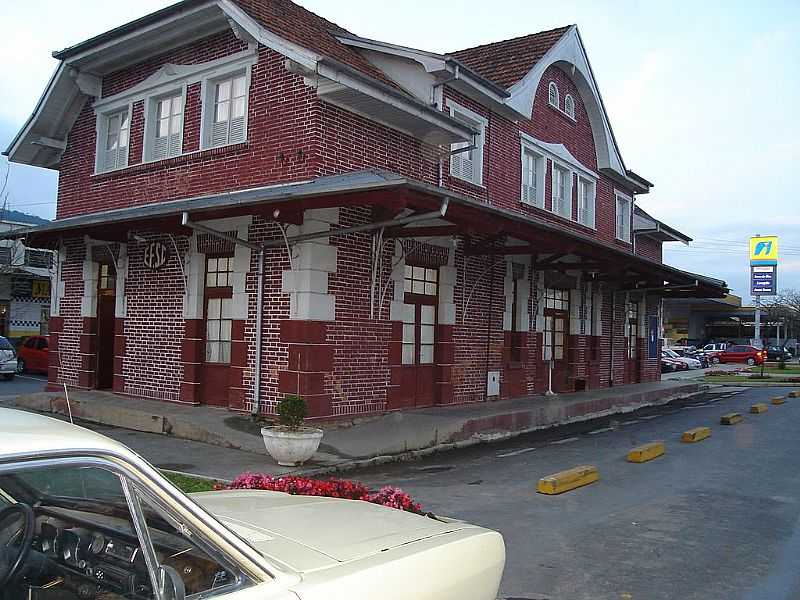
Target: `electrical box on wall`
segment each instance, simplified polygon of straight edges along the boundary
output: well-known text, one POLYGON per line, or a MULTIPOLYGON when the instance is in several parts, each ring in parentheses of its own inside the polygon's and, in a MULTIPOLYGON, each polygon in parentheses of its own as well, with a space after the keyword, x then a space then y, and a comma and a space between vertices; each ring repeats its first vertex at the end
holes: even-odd
POLYGON ((487 377, 487 398, 495 396, 499 396, 500 392, 500 371, 489 371, 487 377))

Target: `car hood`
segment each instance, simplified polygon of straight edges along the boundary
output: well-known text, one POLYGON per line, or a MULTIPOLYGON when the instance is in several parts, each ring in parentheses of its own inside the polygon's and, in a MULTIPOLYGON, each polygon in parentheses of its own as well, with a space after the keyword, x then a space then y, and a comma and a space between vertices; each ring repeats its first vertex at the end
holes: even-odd
POLYGON ((375 554, 397 546, 471 527, 463 522, 451 520, 443 521, 365 502, 319 497, 289 495, 285 493, 259 490, 229 490, 192 494, 193 499, 266 556, 283 563, 296 571, 302 572, 325 567, 375 554))

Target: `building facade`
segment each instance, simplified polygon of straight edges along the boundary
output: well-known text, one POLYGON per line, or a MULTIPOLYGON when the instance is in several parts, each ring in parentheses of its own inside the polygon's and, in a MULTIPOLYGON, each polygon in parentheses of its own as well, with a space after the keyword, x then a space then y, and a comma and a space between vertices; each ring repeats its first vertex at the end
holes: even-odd
MULTIPOLYGON (((35 335, 47 335, 48 331, 50 314, 52 251, 45 249, 28 248, 19 239, 0 240, 0 336, 16 340, 35 335)), ((33 222, 47 222, 40 219, 12 211, 13 215, 0 219, 0 232, 9 232, 30 227, 33 222)))
POLYGON ((686 237, 635 211, 635 198, 652 185, 625 167, 575 25, 444 55, 361 38, 286 0, 188 0, 55 54, 61 63, 35 111, 7 151, 10 159, 60 171, 57 220, 24 233, 28 239, 56 250, 51 323, 51 383, 170 401, 207 404, 269 414, 285 393, 303 394, 314 417, 331 417, 595 388, 658 379, 659 310, 663 296, 722 295, 725 283, 662 265, 661 243, 686 237))

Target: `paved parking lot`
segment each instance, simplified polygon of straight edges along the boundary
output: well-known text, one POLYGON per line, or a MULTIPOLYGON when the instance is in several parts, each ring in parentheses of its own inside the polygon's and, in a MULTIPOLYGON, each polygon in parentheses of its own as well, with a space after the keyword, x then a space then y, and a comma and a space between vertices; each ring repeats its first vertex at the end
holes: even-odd
POLYGON ((488 445, 458 453, 444 454, 423 462, 389 466, 359 473, 357 477, 372 485, 394 484, 405 488, 428 509, 500 530, 506 538, 508 561, 500 596, 507 598, 581 600, 613 599, 654 600, 662 599, 743 600, 800 598, 800 478, 798 470, 800 399, 772 407, 762 415, 745 414, 752 403, 766 401, 788 389, 741 389, 730 396, 730 387, 719 394, 711 394, 657 409, 646 409, 632 415, 519 438, 505 445, 488 445), (599 467, 601 481, 557 497, 536 494, 536 482, 544 475, 586 463, 599 467), (667 440, 667 455, 645 464, 627 463, 625 454, 632 446, 659 439, 667 440), (682 431, 700 425, 712 426, 712 437, 696 444, 680 444, 682 431), (718 425, 720 414, 736 410, 744 414, 745 422, 728 428, 718 425))
POLYGON ((39 392, 45 389, 47 381, 46 375, 30 374, 26 374, 20 375, 16 375, 13 380, 0 379, 0 402, 5 397, 13 397, 20 394, 39 392))

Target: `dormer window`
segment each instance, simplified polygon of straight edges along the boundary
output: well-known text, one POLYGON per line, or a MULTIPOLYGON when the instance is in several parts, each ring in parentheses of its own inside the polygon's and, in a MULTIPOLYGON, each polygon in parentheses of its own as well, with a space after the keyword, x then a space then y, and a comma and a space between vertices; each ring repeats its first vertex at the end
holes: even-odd
POLYGON ((245 73, 238 74, 209 82, 206 96, 208 116, 204 134, 204 147, 211 148, 244 142, 247 135, 247 111, 248 81, 245 73))
POLYGON ((559 92, 556 83, 551 81, 548 87, 548 101, 550 105, 558 109, 560 104, 559 92))
POLYGON ((572 96, 568 94, 565 98, 564 105, 564 112, 573 119, 575 119, 575 104, 574 100, 572 96))
POLYGON ((118 111, 101 116, 100 121, 101 126, 96 171, 103 172, 127 167, 130 126, 130 110, 127 106, 124 110, 118 111))

